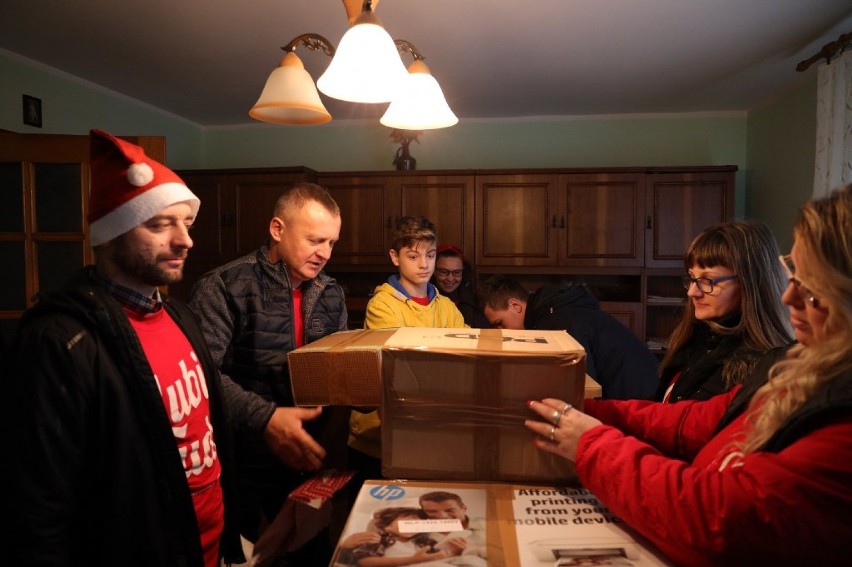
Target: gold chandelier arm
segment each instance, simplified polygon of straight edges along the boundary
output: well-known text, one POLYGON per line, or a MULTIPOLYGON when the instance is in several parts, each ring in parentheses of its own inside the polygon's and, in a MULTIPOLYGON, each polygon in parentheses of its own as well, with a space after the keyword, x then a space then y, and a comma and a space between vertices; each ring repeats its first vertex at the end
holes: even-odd
POLYGON ((298 36, 292 40, 285 46, 280 49, 289 52, 294 52, 298 46, 303 46, 310 50, 317 51, 322 51, 328 56, 333 57, 335 53, 335 48, 331 42, 319 34, 307 33, 298 36))
POLYGON ((406 40, 402 39, 395 39, 394 42, 400 55, 403 55, 407 53, 411 54, 415 61, 422 61, 424 58, 417 48, 412 44, 406 40))

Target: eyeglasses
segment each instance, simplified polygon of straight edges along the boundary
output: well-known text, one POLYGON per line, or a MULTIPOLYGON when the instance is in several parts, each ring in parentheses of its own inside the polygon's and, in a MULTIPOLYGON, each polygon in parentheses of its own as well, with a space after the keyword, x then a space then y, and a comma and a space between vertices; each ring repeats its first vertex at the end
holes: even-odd
POLYGON ((708 278, 704 277, 700 278, 693 278, 689 276, 682 276, 683 287, 688 290, 694 282, 700 291, 708 294, 713 292, 714 286, 717 283, 731 280, 739 277, 735 274, 731 274, 714 278, 708 278))
POLYGON ((438 277, 445 278, 451 276, 455 278, 461 278, 463 274, 463 269, 452 270, 442 269, 436 269, 435 272, 438 277))
POLYGON ((820 301, 795 275, 796 268, 790 255, 780 255, 779 259, 788 278, 789 283, 793 284, 800 298, 814 308, 820 308, 820 301))

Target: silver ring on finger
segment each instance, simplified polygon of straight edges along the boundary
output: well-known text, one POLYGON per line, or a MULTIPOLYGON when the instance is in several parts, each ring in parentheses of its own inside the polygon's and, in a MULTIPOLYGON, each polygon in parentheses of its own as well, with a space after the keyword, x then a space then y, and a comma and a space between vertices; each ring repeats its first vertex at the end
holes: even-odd
POLYGON ((573 407, 570 403, 566 403, 564 407, 561 411, 562 416, 563 415, 566 415, 573 407))
POLYGON ((555 432, 556 430, 554 426, 551 426, 550 428, 549 439, 550 441, 554 441, 555 439, 555 432))
POLYGON ((562 414, 559 410, 554 410, 550 417, 550 420, 554 425, 558 425, 562 414))

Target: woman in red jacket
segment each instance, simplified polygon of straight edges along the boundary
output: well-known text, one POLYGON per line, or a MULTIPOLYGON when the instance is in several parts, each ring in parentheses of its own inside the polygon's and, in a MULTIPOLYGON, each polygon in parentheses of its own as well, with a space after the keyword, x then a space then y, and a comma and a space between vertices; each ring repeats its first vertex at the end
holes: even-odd
POLYGON ((584 413, 559 400, 551 399, 528 403, 533 411, 548 421, 528 420, 526 426, 539 435, 536 446, 574 461, 579 480, 617 515, 677 563, 687 565, 813 565, 846 562, 852 553, 852 350, 852 184, 826 198, 805 204, 794 228, 794 244, 790 255, 781 257, 790 279, 782 299, 787 306, 798 343, 761 375, 758 370, 744 385, 708 400, 665 404, 643 401, 587 400, 584 413))

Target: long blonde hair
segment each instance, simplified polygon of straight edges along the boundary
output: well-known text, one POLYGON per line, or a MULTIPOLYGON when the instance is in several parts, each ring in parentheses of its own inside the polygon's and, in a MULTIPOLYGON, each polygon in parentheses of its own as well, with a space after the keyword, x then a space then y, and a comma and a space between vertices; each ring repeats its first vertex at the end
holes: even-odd
POLYGON ((852 351, 849 347, 852 342, 852 184, 823 199, 812 201, 804 205, 794 228, 794 234, 797 252, 797 273, 807 274, 806 284, 827 310, 824 338, 815 344, 794 346, 786 358, 771 367, 769 382, 758 391, 750 402, 749 419, 751 426, 742 448, 745 453, 756 451, 768 441, 790 415, 803 405, 809 398, 831 381, 852 369, 852 351))

